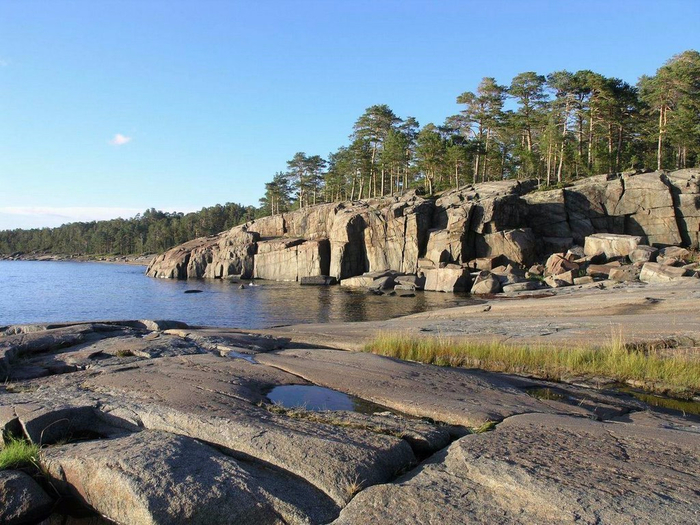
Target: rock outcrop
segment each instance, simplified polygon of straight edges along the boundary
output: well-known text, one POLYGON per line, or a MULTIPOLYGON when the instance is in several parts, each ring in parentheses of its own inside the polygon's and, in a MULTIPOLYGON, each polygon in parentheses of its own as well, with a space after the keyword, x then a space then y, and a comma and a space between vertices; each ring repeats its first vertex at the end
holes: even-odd
MULTIPOLYGON (((60 499, 66 511, 91 511, 119 524, 240 523, 281 524, 372 523, 697 523, 700 444, 696 417, 650 412, 645 404, 621 393, 467 369, 418 364, 361 352, 298 347, 290 340, 218 328, 167 327, 167 322, 128 322, 8 327, 0 333, 0 343, 14 355, 0 376, 0 436, 41 444, 36 467, 24 466, 36 479, 21 471, 0 471, 0 523, 34 523, 48 517, 60 499), (321 390, 351 399, 354 409, 335 407, 328 409, 273 404, 273 388, 321 390), (57 370, 57 363, 73 364, 74 368, 57 370)), ((454 327, 456 319, 478 320, 478 315, 459 315, 442 323, 454 327)), ((501 315, 476 304, 484 316, 501 315)), ((45 523, 66 523, 54 514, 45 523)), ((432 319, 433 327, 442 332, 438 319, 432 319)))
MULTIPOLYGON (((296 281, 309 277, 326 276, 341 280, 371 272, 391 270, 405 274, 419 273, 419 259, 429 260, 434 268, 450 264, 466 266, 476 259, 503 256, 511 262, 527 266, 554 253, 564 252, 573 246, 583 246, 595 234, 624 234, 640 238, 637 244, 661 247, 675 245, 697 248, 700 237, 700 169, 688 169, 669 173, 658 172, 610 176, 602 175, 581 180, 563 189, 536 191, 534 181, 500 181, 476 184, 443 193, 436 199, 426 198, 413 191, 402 196, 343 203, 325 204, 253 221, 212 237, 195 239, 154 258, 147 270, 148 276, 175 279, 236 277, 296 281)), ((612 249, 602 249, 610 258, 612 249)), ((599 249, 591 245, 586 252, 599 249)))

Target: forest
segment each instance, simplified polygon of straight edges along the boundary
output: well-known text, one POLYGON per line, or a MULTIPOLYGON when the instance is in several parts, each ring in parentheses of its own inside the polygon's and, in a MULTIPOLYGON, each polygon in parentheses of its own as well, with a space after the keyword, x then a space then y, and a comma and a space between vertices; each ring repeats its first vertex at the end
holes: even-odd
POLYGON ((58 228, 0 231, 0 253, 43 251, 55 253, 124 254, 159 252, 196 237, 210 235, 252 219, 325 202, 382 197, 421 187, 428 195, 470 183, 506 179, 537 179, 541 188, 560 187, 586 176, 635 169, 675 169, 700 166, 700 53, 690 49, 670 59, 651 76, 642 76, 636 85, 588 70, 557 71, 544 75, 533 72, 519 73, 507 84, 499 84, 495 78, 485 76, 475 90, 456 95, 457 111, 440 124, 428 123, 421 127, 414 117, 398 117, 387 104, 371 105, 355 122, 347 143, 325 157, 298 152, 267 184, 259 208, 228 203, 188 214, 160 212, 152 209, 131 219, 66 224, 58 228))
POLYGON ((96 255, 124 255, 162 252, 172 247, 197 237, 215 234, 255 218, 257 210, 253 206, 245 207, 238 204, 228 203, 205 208, 195 213, 168 213, 151 209, 130 219, 116 219, 105 221, 79 222, 66 224, 59 227, 24 230, 20 229, 0 231, 0 254, 43 252, 59 254, 96 255))

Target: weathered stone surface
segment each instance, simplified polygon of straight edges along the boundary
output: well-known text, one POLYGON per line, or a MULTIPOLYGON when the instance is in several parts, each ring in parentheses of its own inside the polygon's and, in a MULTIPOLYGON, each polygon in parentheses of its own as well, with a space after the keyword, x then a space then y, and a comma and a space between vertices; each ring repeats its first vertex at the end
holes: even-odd
POLYGON ((21 471, 5 470, 0 472, 0 523, 7 525, 18 525, 38 522, 47 516, 54 504, 52 500, 33 478, 21 471))
POLYGON ((632 265, 622 266, 623 267, 615 268, 611 269, 608 276, 611 280, 620 282, 633 281, 638 280, 640 273, 640 268, 636 266, 632 265))
MULTIPOLYGON (((566 189, 529 193, 534 187, 533 182, 501 181, 476 184, 443 193, 434 203, 411 191, 403 196, 315 206, 272 217, 263 218, 212 237, 194 240, 155 258, 148 269, 149 276, 175 278, 224 278, 233 276, 252 277, 255 264, 258 276, 286 280, 298 280, 304 276, 328 275, 342 280, 371 271, 389 269, 404 273, 416 273, 419 267, 437 267, 442 263, 464 264, 474 259, 502 255, 514 262, 530 265, 536 257, 562 252, 596 234, 624 234, 634 236, 649 244, 696 246, 700 230, 700 199, 697 170, 681 170, 670 174, 654 173, 591 177, 575 183, 566 189), (328 261, 324 255, 326 248, 311 244, 328 238, 328 261)), ((629 254, 630 248, 614 250, 609 246, 605 254, 610 257, 629 254)), ((587 256, 596 255, 589 250, 587 256)))
POLYGON ((699 247, 700 227, 700 170, 696 168, 692 169, 679 170, 668 174, 668 180, 671 187, 679 231, 683 245, 696 249, 699 247))
POLYGON ((660 264, 671 266, 678 266, 686 264, 690 260, 691 254, 688 250, 680 247, 672 246, 661 249, 658 254, 656 262, 660 264))
POLYGON ((538 401, 516 388, 505 378, 472 370, 436 367, 394 360, 370 354, 328 350, 315 349, 311 350, 288 350, 259 356, 260 362, 289 372, 319 385, 353 394, 381 405, 418 417, 428 417, 451 424, 472 427, 525 411, 549 410, 538 401))
POLYGON ((501 290, 501 282, 493 275, 485 271, 479 273, 475 279, 470 291, 470 293, 479 295, 482 294, 488 294, 499 293, 501 290))
POLYGON ((592 284, 594 281, 593 277, 589 276, 581 276, 583 277, 578 277, 574 278, 574 285, 577 285, 592 284))
POLYGON ((77 345, 84 342, 95 341, 113 336, 122 335, 129 330, 116 324, 85 323, 81 324, 62 326, 47 325, 42 330, 29 328, 25 331, 17 329, 17 333, 0 338, 0 378, 6 378, 11 374, 14 378, 17 367, 16 361, 19 357, 28 358, 35 355, 77 345))
POLYGON ((593 277, 597 277, 608 278, 612 269, 617 267, 606 264, 601 265, 599 264, 589 264, 586 268, 587 275, 593 277))
POLYGON ((550 276, 551 275, 558 275, 568 271, 579 269, 579 265, 569 260, 561 253, 557 253, 551 255, 546 262, 544 275, 550 276))
POLYGON ((528 224, 534 233, 539 237, 569 238, 573 243, 571 230, 569 225, 565 203, 565 197, 564 190, 558 189, 542 192, 535 192, 524 196, 523 199, 528 203, 527 212, 527 220, 528 224))
POLYGON ((256 254, 254 262, 254 278, 282 281, 295 281, 314 276, 328 275, 330 267, 330 244, 326 239, 313 241, 299 242, 294 241, 289 243, 275 242, 259 243, 258 250, 263 246, 263 251, 256 254))
POLYGON ((654 247, 643 245, 638 245, 635 249, 630 252, 628 256, 632 263, 638 263, 655 262, 659 249, 654 247))
POLYGON ((424 289, 428 291, 453 292, 459 292, 468 291, 470 286, 470 275, 467 269, 461 268, 447 268, 442 268, 428 269, 424 270, 425 280, 424 289))
POLYGON ((688 273, 686 269, 668 266, 657 263, 648 262, 642 267, 639 278, 642 282, 651 283, 665 283, 684 278, 688 273))
MULTIPOLYGON (((411 449, 405 441, 392 436, 366 433, 356 429, 330 426, 272 414, 257 405, 266 401, 265 393, 272 387, 282 384, 300 384, 299 378, 273 368, 250 363, 242 359, 223 359, 209 355, 201 355, 136 362, 131 369, 115 373, 100 374, 85 381, 83 386, 103 395, 117 396, 110 405, 102 408, 111 416, 133 421, 144 428, 182 434, 227 448, 245 457, 253 457, 300 477, 324 492, 340 505, 352 497, 346 490, 354 478, 363 479, 366 486, 387 481, 399 470, 416 461, 411 449)), ((260 363, 262 352, 254 358, 260 363)))
POLYGON ((618 257, 627 256, 641 244, 642 240, 641 236, 637 236, 614 234, 601 234, 588 235, 585 240, 584 251, 587 256, 591 256, 601 252, 605 254, 608 259, 618 257))
POLYGON ((519 292, 528 291, 538 290, 542 288, 542 284, 538 281, 526 281, 524 282, 516 283, 503 286, 503 293, 515 293, 519 292))
POLYGON ((253 523, 284 523, 282 519, 267 501, 260 486, 236 461, 193 439, 162 432, 144 431, 118 439, 72 444, 45 450, 41 460, 53 483, 62 492, 78 496, 101 514, 118 523, 169 524, 201 524, 246 522, 253 523))
POLYGON ((372 286, 376 278, 371 275, 361 275, 340 280, 340 285, 344 287, 363 287, 368 288, 372 286))
POLYGON ((700 447, 696 434, 620 423, 597 423, 584 418, 536 414, 509 417, 492 432, 464 437, 414 471, 390 484, 373 487, 361 492, 342 512, 336 524, 367 523, 577 523, 694 523, 698 514, 698 496, 695 490, 698 481, 697 464, 700 459, 700 447))
POLYGON ((536 240, 531 230, 527 228, 502 231, 491 234, 485 234, 481 237, 477 238, 476 247, 476 253, 477 257, 490 257, 502 255, 514 262, 528 266, 535 262, 536 254, 536 240))
POLYGON ((569 286, 573 283, 573 278, 569 280, 570 279, 562 279, 557 276, 549 276, 544 281, 549 287, 554 288, 569 286))

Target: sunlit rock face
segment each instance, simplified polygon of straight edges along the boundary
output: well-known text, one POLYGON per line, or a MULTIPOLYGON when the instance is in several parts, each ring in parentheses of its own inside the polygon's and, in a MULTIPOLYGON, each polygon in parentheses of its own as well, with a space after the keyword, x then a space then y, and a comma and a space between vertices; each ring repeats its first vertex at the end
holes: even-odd
POLYGON ((640 244, 657 246, 680 245, 696 248, 700 237, 700 169, 687 169, 669 173, 660 172, 589 177, 561 190, 537 191, 535 181, 499 181, 476 184, 441 193, 436 199, 424 197, 413 191, 400 196, 320 205, 256 220, 211 237, 195 239, 155 257, 147 269, 148 276, 173 279, 234 277, 297 281, 305 277, 328 275, 340 280, 370 272, 390 270, 406 274, 418 273, 418 259, 430 259, 435 265, 464 264, 476 258, 504 256, 512 262, 527 265, 575 245, 583 246, 587 237, 599 233, 624 234, 640 237, 640 244))

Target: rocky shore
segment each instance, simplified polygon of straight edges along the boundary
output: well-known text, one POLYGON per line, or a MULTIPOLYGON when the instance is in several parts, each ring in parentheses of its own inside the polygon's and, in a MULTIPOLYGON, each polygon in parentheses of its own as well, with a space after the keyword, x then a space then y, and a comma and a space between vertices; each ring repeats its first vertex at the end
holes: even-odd
POLYGON ((697 304, 700 280, 692 279, 690 288, 674 284, 614 284, 620 288, 561 289, 554 297, 502 300, 377 323, 296 326, 261 333, 189 326, 171 321, 127 321, 55 325, 7 326, 0 329, 0 424, 4 441, 21 438, 41 446, 35 466, 0 471, 0 520, 4 523, 72 523, 68 514, 86 508, 117 523, 563 523, 695 523, 699 516, 700 418, 660 412, 616 390, 542 381, 521 377, 403 362, 370 354, 329 348, 358 346, 367 337, 389 330, 562 341, 575 336, 589 338, 617 323, 644 341, 675 337, 688 343, 700 339, 697 304), (355 411, 332 406, 286 408, 270 400, 277 388, 327 388, 351 401, 355 411))
POLYGON ((696 272, 695 257, 689 250, 697 250, 700 233, 700 169, 686 169, 677 171, 604 175, 580 180, 565 188, 538 192, 536 181, 499 181, 470 185, 429 198, 413 192, 397 197, 320 205, 260 219, 214 236, 196 239, 153 258, 146 275, 159 278, 256 278, 316 284, 339 284, 402 291, 417 289, 452 292, 495 293, 580 284, 608 276, 618 280, 669 280, 696 272), (637 268, 614 268, 632 262, 637 268), (674 271, 667 267, 684 267, 674 271))
POLYGON ((429 199, 415 193, 370 201, 323 205, 258 220, 209 238, 196 239, 154 258, 146 273, 155 278, 285 279, 306 284, 364 287, 371 293, 409 295, 419 290, 479 293, 480 303, 384 321, 289 326, 257 331, 190 326, 174 321, 115 321, 0 327, 0 427, 6 448, 16 441, 41 447, 30 461, 0 471, 0 523, 100 523, 103 518, 122 524, 305 523, 317 524, 412 523, 697 523, 700 519, 700 416, 679 411, 654 409, 602 377, 565 377, 559 384, 529 377, 401 361, 360 351, 376 337, 387 334, 562 347, 602 347, 614 336, 645 352, 678 353, 700 360, 700 267, 696 256, 700 231, 700 170, 593 177, 562 189, 539 192, 531 182, 506 181, 473 185, 429 199))

